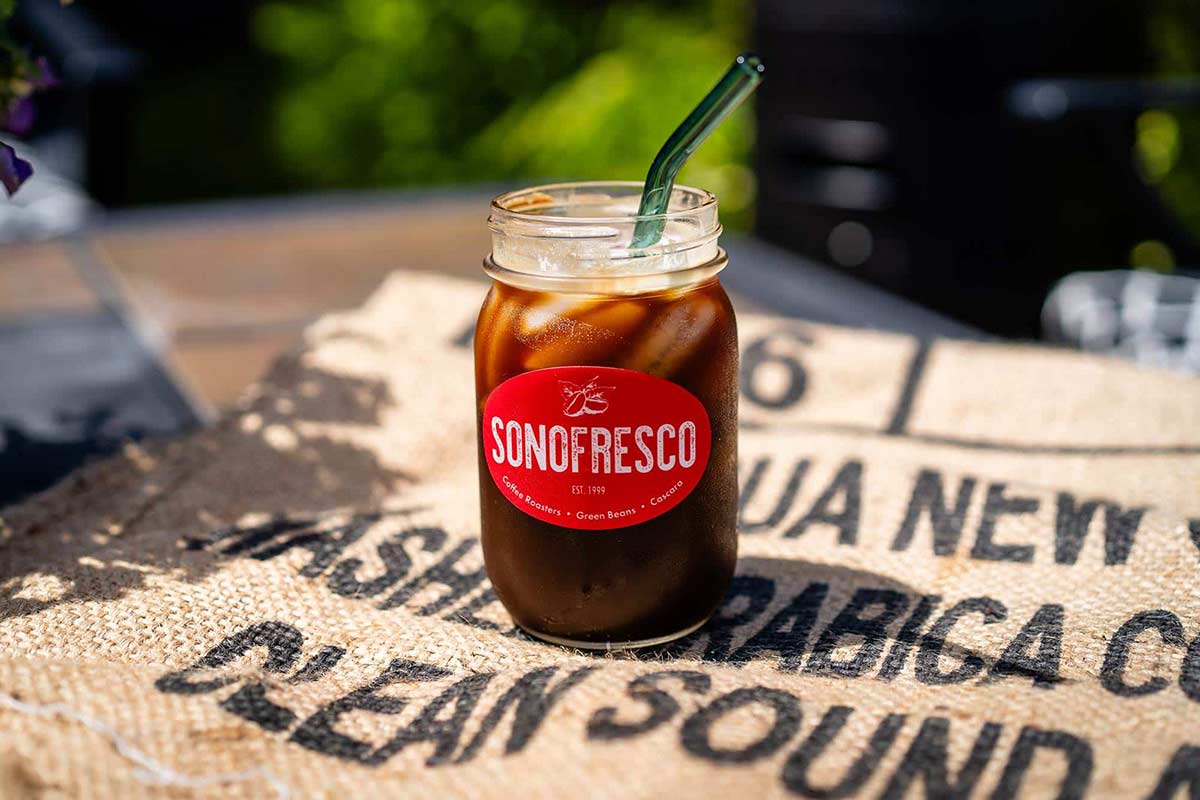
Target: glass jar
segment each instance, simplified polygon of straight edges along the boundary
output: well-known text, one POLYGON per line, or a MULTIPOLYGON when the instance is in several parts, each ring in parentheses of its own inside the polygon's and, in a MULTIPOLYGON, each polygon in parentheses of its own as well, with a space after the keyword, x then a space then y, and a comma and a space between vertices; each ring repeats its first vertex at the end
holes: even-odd
POLYGON ((536 187, 496 197, 491 210, 492 252, 483 265, 494 282, 479 315, 475 340, 482 545, 488 573, 498 597, 521 628, 544 641, 580 648, 627 648, 665 643, 700 628, 720 603, 733 577, 737 550, 737 344, 734 312, 717 276, 728 262, 718 243, 717 198, 701 190, 676 186, 665 215, 637 218, 640 183, 579 183, 536 187), (662 227, 662 236, 654 246, 632 248, 633 230, 638 223, 662 227))

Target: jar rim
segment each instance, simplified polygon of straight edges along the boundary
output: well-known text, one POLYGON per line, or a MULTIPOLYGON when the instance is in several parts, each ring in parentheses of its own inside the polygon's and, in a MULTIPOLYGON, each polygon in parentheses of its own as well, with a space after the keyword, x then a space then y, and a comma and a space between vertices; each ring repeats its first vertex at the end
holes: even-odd
POLYGON ((513 284, 517 279, 542 286, 607 287, 606 291, 622 293, 627 289, 677 285, 696 274, 690 268, 708 265, 718 271, 723 264, 717 240, 722 232, 718 216, 717 198, 711 192, 684 186, 673 186, 669 210, 658 215, 637 215, 643 184, 631 181, 594 181, 548 184, 505 193, 494 199, 488 222, 492 235, 492 249, 488 260, 496 268, 488 271, 495 278, 513 284), (637 229, 645 221, 653 221, 661 234, 652 244, 636 247, 637 229))
POLYGON ((700 200, 696 204, 672 211, 668 204, 668 210, 660 214, 642 215, 567 216, 530 213, 537 206, 531 206, 529 211, 510 207, 524 198, 539 195, 549 196, 556 191, 560 192, 565 189, 606 189, 635 190, 639 195, 644 183, 637 181, 581 181, 546 184, 509 191, 495 197, 491 202, 492 223, 495 217, 517 221, 535 220, 545 223, 569 225, 596 225, 637 222, 653 220, 677 221, 714 212, 719 200, 714 194, 704 189, 677 184, 672 187, 671 202, 675 201, 676 196, 694 196, 700 200))

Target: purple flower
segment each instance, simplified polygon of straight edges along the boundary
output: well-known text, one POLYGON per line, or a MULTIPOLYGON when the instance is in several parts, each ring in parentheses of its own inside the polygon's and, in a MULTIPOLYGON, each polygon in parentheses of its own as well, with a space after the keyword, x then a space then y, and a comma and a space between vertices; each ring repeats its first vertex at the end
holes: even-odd
POLYGON ((28 77, 34 89, 46 89, 55 87, 59 85, 60 81, 54 73, 46 57, 42 56, 34 60, 32 67, 32 74, 28 77))
POLYGON ((10 196, 16 192, 24 181, 29 178, 32 173, 32 165, 18 157, 12 147, 0 142, 0 179, 10 196))
POLYGON ((34 105, 30 97, 26 96, 14 99, 4 114, 0 116, 0 127, 18 136, 25 136, 32 128, 35 117, 34 105))

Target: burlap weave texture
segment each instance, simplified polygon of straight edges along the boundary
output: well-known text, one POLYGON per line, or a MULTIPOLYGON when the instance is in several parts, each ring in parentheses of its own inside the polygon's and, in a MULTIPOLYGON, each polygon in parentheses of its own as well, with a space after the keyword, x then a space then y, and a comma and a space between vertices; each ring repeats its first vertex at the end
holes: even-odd
POLYGON ((162 796, 647 797, 669 796, 890 797, 1200 797, 1200 381, 1117 362, 1038 348, 932 341, 742 314, 739 577, 712 624, 678 644, 635 656, 587 656, 539 644, 516 632, 489 589, 479 549, 470 329, 482 295, 479 285, 398 272, 362 310, 329 316, 218 427, 180 441, 128 449, 4 515, 0 538, 0 796, 162 796))

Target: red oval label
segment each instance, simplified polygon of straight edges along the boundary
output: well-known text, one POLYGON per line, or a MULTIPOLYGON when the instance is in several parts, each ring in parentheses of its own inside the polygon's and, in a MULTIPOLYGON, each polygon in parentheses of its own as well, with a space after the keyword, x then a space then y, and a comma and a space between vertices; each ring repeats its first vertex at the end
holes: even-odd
POLYGON ((494 389, 484 406, 482 439, 488 468, 497 487, 517 508, 542 521, 573 529, 604 530, 626 527, 652 519, 674 508, 696 488, 708 463, 712 434, 706 409, 694 395, 671 381, 635 371, 610 367, 570 366, 535 370, 511 378, 494 389))

